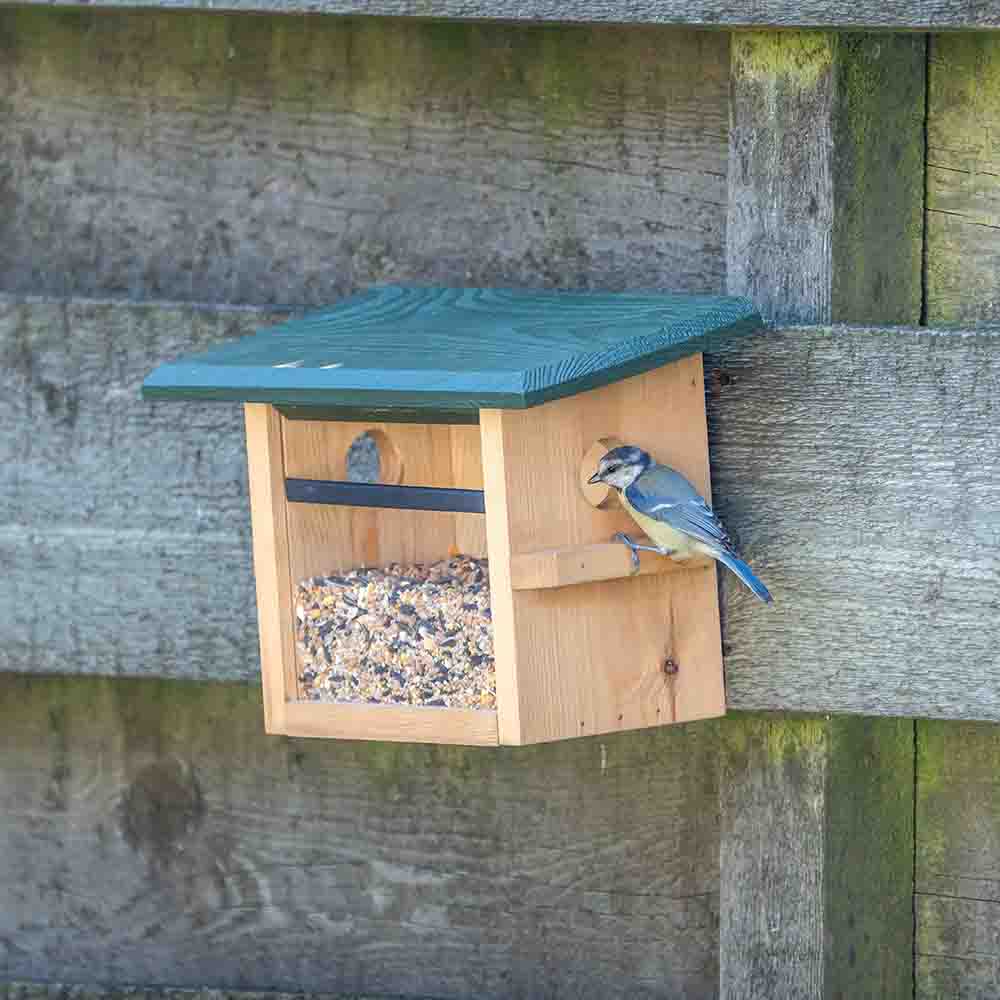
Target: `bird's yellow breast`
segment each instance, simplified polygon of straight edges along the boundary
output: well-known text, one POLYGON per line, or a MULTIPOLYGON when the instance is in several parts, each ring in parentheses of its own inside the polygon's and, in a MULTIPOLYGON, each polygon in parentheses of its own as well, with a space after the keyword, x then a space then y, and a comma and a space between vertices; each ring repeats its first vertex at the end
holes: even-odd
POLYGON ((639 511, 629 503, 624 491, 620 491, 619 496, 622 504, 636 523, 655 544, 665 549, 672 550, 673 558, 678 559, 688 558, 696 554, 695 541, 690 536, 678 531, 662 521, 657 520, 639 511))

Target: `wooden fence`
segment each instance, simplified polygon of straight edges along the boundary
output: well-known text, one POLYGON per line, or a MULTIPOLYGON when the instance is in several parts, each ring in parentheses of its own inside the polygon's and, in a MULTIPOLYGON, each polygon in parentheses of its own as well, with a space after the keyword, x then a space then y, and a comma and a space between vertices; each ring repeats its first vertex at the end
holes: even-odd
MULTIPOLYGON (((988 996, 998 992, 998 649, 1000 333, 1000 166, 993 138, 1000 105, 1000 36, 693 30, 689 27, 501 24, 186 11, 70 10, 0 7, 0 774, 0 980, 430 997, 911 997, 988 996), (724 635, 730 718, 655 731, 489 751, 268 738, 262 732, 242 427, 237 406, 143 404, 137 386, 155 364, 379 280, 750 293, 777 325, 705 360, 715 499, 777 598, 766 613, 727 582, 724 635)), ((990 4, 913 4, 909 25, 1000 24, 990 4)), ((498 0, 476 4, 329 4, 333 13, 496 15, 498 0)), ((878 17, 825 4, 808 24, 874 25, 878 17)), ((687 18, 747 25, 747 14, 702 6, 687 18)), ((580 3, 563 19, 606 20, 612 5, 580 3)), ((767 24, 787 23, 787 4, 756 4, 767 24)), ((508 12, 512 20, 552 13, 535 1, 508 12)), ((668 18, 630 3, 626 20, 668 18)), ((40 988, 8 986, 11 997, 38 996, 40 988)))

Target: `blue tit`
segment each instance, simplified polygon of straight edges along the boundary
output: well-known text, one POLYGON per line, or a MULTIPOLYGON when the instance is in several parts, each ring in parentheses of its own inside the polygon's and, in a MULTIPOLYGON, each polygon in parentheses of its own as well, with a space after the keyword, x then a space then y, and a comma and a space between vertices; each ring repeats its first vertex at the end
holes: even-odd
POLYGON ((692 484, 674 469, 654 462, 648 453, 637 447, 625 445, 611 450, 600 460, 597 471, 587 480, 592 484, 602 482, 616 489, 623 506, 655 545, 639 545, 623 532, 614 536, 631 549, 634 568, 638 570, 638 550, 651 551, 681 561, 697 554, 707 555, 730 568, 756 596, 766 603, 773 602, 769 591, 739 556, 722 522, 692 484))

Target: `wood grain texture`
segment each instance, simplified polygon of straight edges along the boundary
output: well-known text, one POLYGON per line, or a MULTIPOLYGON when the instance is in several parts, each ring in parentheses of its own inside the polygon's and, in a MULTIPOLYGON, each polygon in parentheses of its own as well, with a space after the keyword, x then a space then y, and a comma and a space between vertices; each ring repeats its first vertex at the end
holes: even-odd
MULTIPOLYGON (((390 563, 434 562, 446 558, 456 545, 456 524, 477 515, 292 503, 288 515, 292 585, 306 578, 363 566, 384 566, 390 563)), ((380 425, 346 422, 283 420, 286 473, 292 477, 335 480, 345 478, 345 457, 352 441, 367 430, 374 430, 395 453, 400 483, 419 486, 475 488, 475 466, 467 462, 461 482, 456 479, 452 466, 453 446, 449 425, 405 424, 380 425)))
POLYGON ((0 978, 172 984, 176 986, 358 992, 442 998, 548 996, 555 1000, 710 999, 717 989, 717 726, 709 723, 532 748, 495 750, 284 739, 262 734, 260 693, 245 685, 75 678, 24 678, 0 675, 0 886, 0 978))
POLYGON ((1000 319, 1000 151, 994 138, 1000 125, 1000 38, 990 35, 981 38, 964 34, 934 36, 931 43, 928 116, 927 215, 927 318, 931 324, 997 323, 1000 319))
POLYGON ((254 575, 266 730, 271 733, 285 733, 286 703, 297 696, 299 672, 297 668, 289 536, 288 509, 284 488, 286 476, 281 417, 275 409, 265 404, 248 404, 244 407, 254 563, 254 575))
POLYGON ((701 357, 695 356, 646 374, 529 410, 483 410, 481 416, 484 467, 495 637, 511 632, 514 643, 495 642, 501 741, 520 744, 708 718, 725 712, 715 564, 675 572, 546 589, 514 589, 510 562, 522 554, 607 541, 618 531, 635 528, 624 509, 597 510, 589 504, 579 489, 579 464, 594 440, 608 434, 648 450, 655 458, 678 469, 708 496, 709 480, 701 357), (516 716, 504 703, 515 696, 516 716), (677 671, 664 670, 669 659, 677 671))
MULTIPOLYGON (((861 5, 825 0, 762 0, 751 5, 724 0, 691 0, 667 4, 659 0, 574 0, 570 4, 559 0, 101 0, 104 7, 134 7, 176 10, 232 10, 272 13, 309 13, 472 20, 533 21, 690 25, 710 27, 808 27, 916 29, 987 29, 1000 27, 1000 7, 992 0, 898 0, 890 5, 869 0, 861 5)), ((50 5, 56 0, 21 0, 34 5, 50 5)), ((60 0, 60 5, 77 6, 88 0, 60 0)))
POLYGON ((731 294, 748 296, 766 317, 777 322, 843 322, 918 323, 921 309, 925 41, 917 35, 859 35, 812 31, 735 33, 732 42, 732 114, 727 231, 727 288, 731 294))
POLYGON ((722 724, 723 749, 719 799, 722 819, 721 873, 721 997, 725 1000, 775 1000, 828 997, 906 998, 912 996, 912 938, 913 746, 912 724, 903 719, 751 717, 736 715, 722 724))
POLYGON ((247 339, 159 366, 143 383, 143 396, 150 399, 238 399, 306 409, 309 405, 344 412, 356 408, 376 420, 390 420, 401 410, 433 413, 438 423, 454 423, 484 408, 526 408, 608 384, 708 350, 716 342, 755 331, 762 322, 748 299, 668 293, 598 292, 384 285, 362 291, 331 308, 292 319, 247 339))
MULTIPOLYGON (((484 481, 480 430, 477 425, 463 426, 453 424, 450 428, 452 474, 456 483, 471 489, 484 490, 484 481)), ((485 518, 477 516, 455 518, 455 546, 457 553, 483 556, 487 553, 486 526, 485 518)))
POLYGON ((139 987, 132 985, 120 986, 92 984, 30 982, 21 981, 0 983, 0 999, 5 1000, 385 1000, 371 995, 336 993, 298 992, 294 995, 272 991, 248 990, 172 989, 168 987, 139 987))
POLYGON ((296 702, 285 706, 281 729, 275 730, 289 736, 446 744, 465 746, 496 746, 498 742, 497 713, 487 710, 400 705, 341 704, 296 702))
MULTIPOLYGON (((700 558, 679 562, 647 552, 639 552, 640 562, 638 569, 634 568, 631 553, 621 542, 613 541, 593 544, 520 553, 511 560, 512 587, 516 590, 545 589, 613 579, 626 579, 636 575, 663 574, 679 571, 688 572, 697 566, 710 567, 710 560, 700 558)), ((651 545, 650 539, 634 533, 629 536, 639 544, 651 545)))
POLYGON ((727 35, 663 29, 517 26, 181 13, 0 8, 0 292, 323 306, 374 282, 596 289, 660 289, 718 294, 723 288, 729 57, 727 35))
MULTIPOLYGON (((912 333, 831 329, 767 331, 737 364, 707 358, 713 479, 717 508, 776 599, 764 615, 728 573, 723 575, 727 696, 730 707, 900 714, 939 698, 940 665, 924 658, 977 653, 973 673, 983 665, 980 620, 992 594, 978 574, 982 548, 975 529, 992 538, 989 503, 972 514, 955 454, 992 462, 996 442, 986 402, 963 383, 970 362, 989 380, 996 368, 989 349, 912 333), (960 595, 954 617, 942 614, 937 583, 954 572, 972 602, 967 614, 960 595), (782 356, 794 342, 797 361, 786 369, 782 356)), ((916 323, 921 318, 926 40, 916 37, 811 32, 734 34, 727 246, 727 290, 750 297, 774 321, 916 323)), ((914 769, 912 724, 907 721, 763 716, 727 719, 721 755, 722 1000, 913 996, 912 795, 914 769)))
POLYGON ((918 770, 917 783, 916 915, 917 919, 917 997, 926 1000, 936 997, 984 998, 995 996, 1000 988, 1000 882, 1000 733, 994 725, 921 721, 917 723, 918 770))
POLYGON ((732 708, 960 718, 1000 719, 998 592, 1000 577, 1000 438, 995 412, 1000 386, 1000 333, 845 328, 769 330, 731 355, 706 359, 715 506, 776 598, 766 612, 725 572, 725 650, 728 701, 732 708))
POLYGON ((157 360, 250 331, 278 317, 272 312, 247 309, 89 302, 18 301, 0 296, 0 564, 0 670, 127 674, 150 672, 197 679, 257 679, 258 655, 242 408, 231 404, 150 405, 139 398, 141 380, 157 360))
POLYGON ((493 555, 489 562, 490 591, 499 738, 501 745, 510 746, 520 744, 523 728, 519 682, 520 666, 515 627, 515 603, 512 576, 512 524, 510 515, 511 497, 508 488, 508 459, 503 411, 488 409, 480 412, 480 447, 484 483, 486 547, 493 555))

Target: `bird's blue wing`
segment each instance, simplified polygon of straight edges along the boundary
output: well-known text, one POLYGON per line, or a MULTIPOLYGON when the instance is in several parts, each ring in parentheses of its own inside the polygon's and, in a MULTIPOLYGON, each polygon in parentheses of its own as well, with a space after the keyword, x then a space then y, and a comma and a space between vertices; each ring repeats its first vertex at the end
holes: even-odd
POLYGON ((656 466, 643 475, 625 491, 626 498, 636 510, 677 530, 681 531, 714 548, 733 552, 733 544, 722 522, 693 486, 676 471, 663 466, 656 466))
POLYGON ((697 540, 707 546, 719 561, 728 567, 764 602, 771 603, 772 598, 766 587, 738 555, 731 539, 722 522, 691 483, 674 470, 657 464, 649 469, 624 491, 626 498, 635 510, 697 540))

